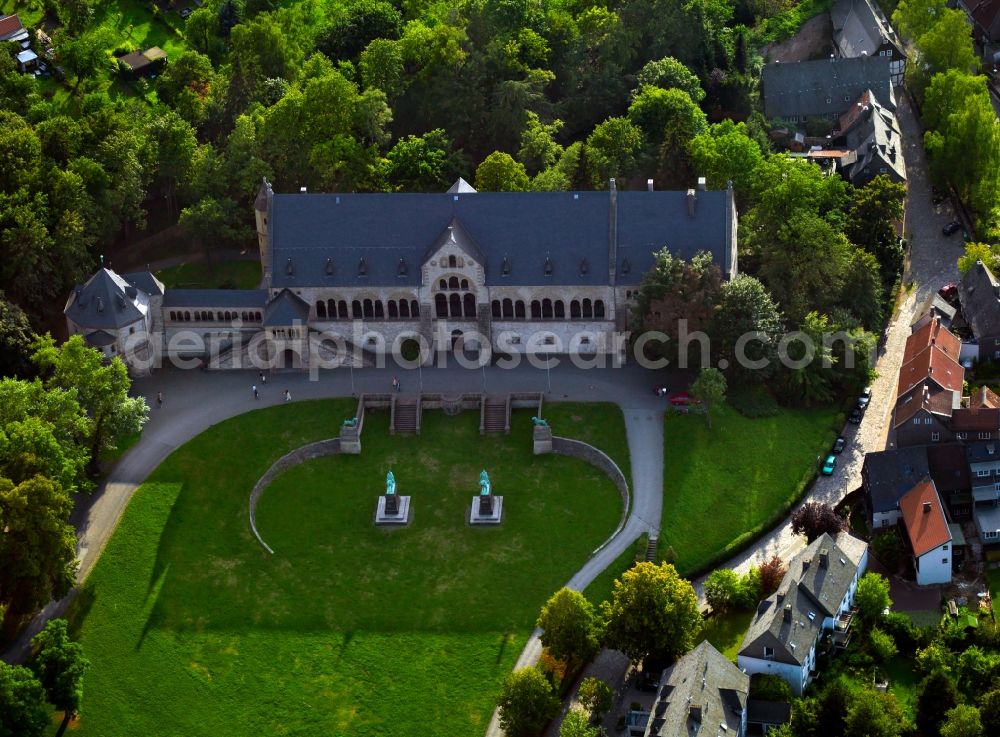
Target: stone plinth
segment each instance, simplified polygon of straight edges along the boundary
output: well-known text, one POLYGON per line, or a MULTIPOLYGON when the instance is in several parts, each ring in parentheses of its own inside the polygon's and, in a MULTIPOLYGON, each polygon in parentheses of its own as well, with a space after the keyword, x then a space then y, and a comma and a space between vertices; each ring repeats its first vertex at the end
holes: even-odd
POLYGON ((411 496, 394 496, 396 502, 394 511, 392 501, 385 495, 379 496, 375 522, 376 526, 387 525, 405 525, 409 523, 410 502, 411 496))
POLYGON ((503 497, 490 495, 488 498, 481 495, 473 497, 469 522, 472 525, 499 525, 502 518, 503 497))
POLYGON ((536 455, 552 453, 552 430, 550 426, 542 425, 535 425, 533 428, 533 453, 536 455))
POLYGON ((358 426, 352 427, 342 426, 340 432, 340 453, 345 454, 361 454, 361 440, 358 426))

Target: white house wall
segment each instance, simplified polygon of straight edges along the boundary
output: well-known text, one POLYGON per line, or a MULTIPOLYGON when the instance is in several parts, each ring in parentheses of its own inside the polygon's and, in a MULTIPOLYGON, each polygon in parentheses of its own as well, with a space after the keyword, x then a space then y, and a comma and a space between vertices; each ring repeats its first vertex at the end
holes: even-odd
POLYGON ((951 579, 952 569, 951 544, 947 543, 919 556, 917 563, 917 573, 916 577, 918 585, 927 585, 949 583, 951 579))

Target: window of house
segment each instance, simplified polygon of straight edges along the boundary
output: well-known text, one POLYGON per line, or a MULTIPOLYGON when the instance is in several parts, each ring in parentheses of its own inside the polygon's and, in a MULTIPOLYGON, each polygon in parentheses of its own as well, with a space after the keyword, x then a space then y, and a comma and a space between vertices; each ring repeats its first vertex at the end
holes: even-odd
POLYGON ((982 440, 991 438, 990 437, 990 432, 986 431, 987 432, 982 432, 978 433, 978 438, 982 440))
POLYGON ((774 649, 765 645, 763 649, 764 651, 764 659, 774 659, 774 649))
POLYGON ((933 424, 932 423, 932 419, 933 418, 928 417, 924 418, 924 424, 927 425, 933 424))
POLYGON ((946 544, 942 546, 942 549, 946 551, 948 550, 948 544, 946 544))
POLYGON ((914 425, 918 425, 922 423, 921 422, 920 418, 914 418, 913 423, 914 425))
POLYGON ((947 557, 946 557, 942 559, 942 563, 945 564, 947 564, 949 561, 947 557))
POLYGON ((977 472, 977 476, 980 477, 985 477, 990 475, 990 471, 988 470, 978 469, 977 472))
POLYGON ((959 432, 957 433, 956 434, 956 439, 963 440, 967 438, 967 433, 963 432, 959 432))
POLYGON ((1000 345, 1000 339, 995 339, 995 345, 1000 345))
POLYGON ((879 172, 883 174, 886 173, 887 169, 884 167, 880 167, 879 170, 879 172))
POLYGON ((940 434, 937 432, 932 432, 931 435, 931 440, 934 441, 939 441, 940 439, 940 434))

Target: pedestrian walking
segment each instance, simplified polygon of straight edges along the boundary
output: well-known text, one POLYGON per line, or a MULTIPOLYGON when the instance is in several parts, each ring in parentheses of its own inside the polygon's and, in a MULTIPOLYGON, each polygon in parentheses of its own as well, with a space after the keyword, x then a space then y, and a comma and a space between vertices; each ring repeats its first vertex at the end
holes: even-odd
POLYGON ((254 399, 259 399, 258 389, 256 385, 252 385, 252 391, 254 399))
POLYGON ((162 408, 163 402, 163 398, 162 391, 157 392, 157 400, 156 398, 158 408, 162 408))
POLYGON ((262 370, 260 373, 260 378, 262 385, 266 385, 267 380, 266 375, 262 370))
POLYGON ((290 392, 287 388, 285 391, 285 400, 286 402, 291 401, 291 397, 290 392))
POLYGON ((392 379, 392 387, 394 391, 398 392, 400 389, 399 382, 398 378, 394 376, 392 379))

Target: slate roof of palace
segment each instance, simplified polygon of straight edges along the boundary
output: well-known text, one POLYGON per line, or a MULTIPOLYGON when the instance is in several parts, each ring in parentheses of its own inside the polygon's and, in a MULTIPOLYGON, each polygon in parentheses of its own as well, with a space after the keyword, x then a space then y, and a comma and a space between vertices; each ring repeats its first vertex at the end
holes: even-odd
POLYGON ((890 58, 864 56, 860 57, 794 62, 778 62, 766 64, 763 69, 762 80, 765 111, 768 118, 782 118, 794 116, 823 116, 843 113, 867 90, 872 90, 876 97, 890 108, 894 107, 890 78, 890 58))
POLYGON ((101 268, 85 283, 76 287, 68 300, 64 311, 67 316, 77 324, 92 329, 117 329, 128 325, 142 318, 143 314, 134 303, 136 288, 120 275, 107 268, 101 268))
MULTIPOLYGON (((470 193, 274 194, 271 200, 269 222, 273 288, 387 286, 420 286, 420 268, 429 248, 443 236, 454 221, 483 254, 487 285, 608 285, 610 198, 609 192, 543 192, 521 193, 474 192, 470 193), (553 266, 551 275, 543 273, 547 257, 553 266), (508 259, 510 274, 502 275, 503 260, 508 259), (582 274, 580 264, 586 258, 589 268, 582 274)), ((695 216, 689 216, 686 191, 623 191, 617 193, 617 284, 637 284, 654 262, 653 253, 666 246, 685 259, 702 250, 711 252, 720 268, 726 271, 732 222, 727 191, 696 191, 695 216)))
POLYGON ((251 290, 205 289, 170 289, 165 294, 163 303, 164 307, 185 307, 192 308, 207 307, 230 308, 248 308, 263 309, 267 301, 267 291, 262 289, 251 290))
POLYGON ((747 704, 750 678, 707 641, 702 641, 699 645, 682 657, 664 673, 659 691, 651 709, 646 737, 687 737, 698 732, 701 725, 708 725, 712 735, 722 724, 733 734, 737 734, 742 724, 742 716, 747 704), (701 709, 696 718, 692 714, 692 707, 701 709))
POLYGON ((266 306, 263 318, 263 326, 289 326, 298 323, 304 323, 308 320, 310 309, 309 305, 302 298, 285 288, 273 299, 266 306))

